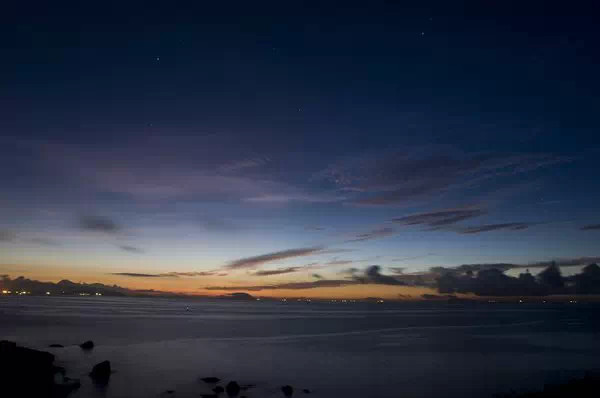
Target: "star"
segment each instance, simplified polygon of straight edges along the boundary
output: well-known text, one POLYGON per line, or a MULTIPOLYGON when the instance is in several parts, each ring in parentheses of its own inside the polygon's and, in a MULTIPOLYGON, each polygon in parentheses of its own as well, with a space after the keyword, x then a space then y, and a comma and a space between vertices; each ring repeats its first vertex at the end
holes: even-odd
POLYGON ((155 59, 156 61, 160 61, 160 57, 156 57, 155 59))

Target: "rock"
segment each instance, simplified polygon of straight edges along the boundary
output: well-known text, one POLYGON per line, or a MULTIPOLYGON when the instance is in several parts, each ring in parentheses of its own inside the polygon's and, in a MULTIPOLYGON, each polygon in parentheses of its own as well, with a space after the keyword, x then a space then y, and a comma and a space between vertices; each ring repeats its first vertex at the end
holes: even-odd
POLYGON ((225 391, 223 387, 221 386, 215 386, 217 387, 213 388, 213 392, 215 392, 217 394, 223 393, 225 391))
POLYGON ((93 341, 89 340, 91 341, 87 341, 79 345, 82 349, 86 350, 90 350, 94 348, 94 344, 93 341))
POLYGON ((235 381, 231 381, 226 385, 225 390, 229 396, 234 396, 238 395, 240 391, 240 387, 238 383, 235 381))
POLYGON ((4 341, 0 341, 0 395, 3 397, 51 397, 54 393, 55 384, 54 381, 55 370, 53 365, 54 355, 48 352, 40 351, 18 346, 14 342, 4 341))
POLYGON ((95 365, 89 375, 96 383, 104 384, 108 382, 111 374, 111 368, 110 361, 104 361, 95 365))
POLYGON ((293 394, 293 387, 289 385, 286 385, 281 387, 281 390, 286 397, 291 397, 293 394))
POLYGON ((306 389, 301 390, 304 392, 302 393, 309 394, 311 393, 311 390, 304 388, 306 389))
POLYGON ((216 383, 220 381, 220 379, 216 377, 205 377, 200 379, 206 383, 212 384, 216 383))
POLYGON ((64 348, 64 346, 60 344, 51 344, 47 347, 54 348, 64 348))

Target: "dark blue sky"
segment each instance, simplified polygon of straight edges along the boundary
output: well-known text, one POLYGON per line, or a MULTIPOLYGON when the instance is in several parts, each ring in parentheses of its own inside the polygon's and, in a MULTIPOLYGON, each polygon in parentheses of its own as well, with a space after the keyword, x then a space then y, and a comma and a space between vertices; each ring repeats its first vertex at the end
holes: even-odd
MULTIPOLYGON (((596 173, 599 148, 598 14, 588 3, 510 2, 483 5, 478 2, 359 3, 287 2, 187 2, 112 2, 60 5, 45 2, 3 12, 0 36, 3 57, 0 66, 0 247, 7 272, 64 269, 101 274, 119 271, 155 272, 213 270, 236 259, 295 249, 320 247, 321 251, 282 257, 249 267, 270 269, 320 263, 324 275, 341 273, 336 261, 359 268, 371 262, 416 271, 432 266, 505 261, 520 263, 598 255, 600 190, 596 173)), ((310 276, 296 270, 281 275, 301 280, 310 276)), ((230 283, 243 282, 249 275, 232 272, 230 283)))

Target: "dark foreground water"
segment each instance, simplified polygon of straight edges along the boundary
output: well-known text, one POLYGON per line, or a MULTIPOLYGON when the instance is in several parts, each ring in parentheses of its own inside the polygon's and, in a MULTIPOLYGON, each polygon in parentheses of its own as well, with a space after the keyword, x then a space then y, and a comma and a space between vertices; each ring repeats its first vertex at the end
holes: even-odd
POLYGON ((319 397, 457 397, 491 397, 494 393, 540 387, 544 384, 579 376, 586 370, 600 368, 600 306, 589 304, 387 304, 352 304, 276 302, 191 301, 159 299, 109 298, 0 297, 0 338, 16 341, 20 344, 53 352, 59 365, 66 366, 69 376, 81 378, 82 388, 71 397, 163 397, 168 389, 177 391, 170 397, 198 397, 211 389, 197 379, 208 375, 257 386, 241 394, 251 397, 282 397, 279 386, 289 384, 297 389, 294 396, 319 397), (87 375, 92 366, 105 359, 111 360, 114 372, 107 388, 94 387, 87 375), (92 352, 83 352, 76 344, 91 339, 98 345, 92 352), (66 348, 46 348, 51 343, 62 343, 66 348), (312 395, 303 395, 301 388, 311 388, 312 395))

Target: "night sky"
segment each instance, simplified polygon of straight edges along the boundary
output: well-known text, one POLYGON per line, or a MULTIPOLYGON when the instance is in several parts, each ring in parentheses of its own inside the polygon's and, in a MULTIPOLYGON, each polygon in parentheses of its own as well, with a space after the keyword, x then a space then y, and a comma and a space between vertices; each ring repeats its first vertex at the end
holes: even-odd
POLYGON ((3 10, 0 23, 0 273, 54 281, 63 279, 202 294, 220 294, 237 289, 267 295, 386 296, 422 294, 428 288, 400 286, 392 276, 466 264, 510 263, 521 267, 556 259, 565 274, 600 255, 600 189, 598 176, 600 148, 599 17, 591 7, 540 2, 337 2, 211 2, 195 1, 127 2, 80 2, 66 6, 46 1, 3 10))

